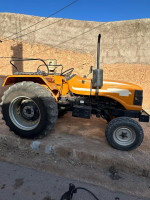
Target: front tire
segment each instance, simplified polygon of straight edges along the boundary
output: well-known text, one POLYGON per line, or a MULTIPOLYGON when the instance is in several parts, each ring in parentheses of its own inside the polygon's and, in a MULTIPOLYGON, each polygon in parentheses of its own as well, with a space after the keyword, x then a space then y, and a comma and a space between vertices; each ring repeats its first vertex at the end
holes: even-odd
POLYGON ((110 121, 110 122, 107 127, 105 132, 107 140, 110 145, 116 149, 124 151, 127 151, 132 150, 138 147, 142 143, 144 136, 143 130, 140 124, 134 120, 130 118, 126 117, 119 117, 110 121))
POLYGON ((24 82, 17 83, 12 86, 6 91, 5 92, 2 98, 2 109, 3 119, 5 120, 6 124, 13 132, 21 137, 28 138, 33 138, 43 134, 46 134, 47 131, 51 130, 54 126, 57 120, 58 112, 57 104, 55 100, 49 91, 44 87, 37 83, 24 81, 24 82))

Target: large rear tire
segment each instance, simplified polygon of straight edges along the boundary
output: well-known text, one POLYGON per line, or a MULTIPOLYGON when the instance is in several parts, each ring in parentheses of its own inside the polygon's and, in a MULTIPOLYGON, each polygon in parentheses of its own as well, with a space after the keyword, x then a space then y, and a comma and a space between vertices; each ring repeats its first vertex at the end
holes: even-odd
POLYGON ((127 151, 132 150, 138 147, 142 143, 144 136, 143 130, 140 124, 136 121, 130 118, 126 117, 119 117, 110 121, 110 122, 106 128, 106 130, 105 132, 107 140, 110 145, 116 149, 124 151, 127 151))
POLYGON ((58 111, 57 104, 55 100, 49 91, 44 87, 37 83, 24 81, 24 82, 17 83, 12 86, 11 85, 7 91, 6 90, 2 98, 2 109, 3 119, 5 120, 6 124, 13 132, 21 137, 28 138, 33 138, 38 136, 44 134, 53 128, 57 120, 58 115, 58 111))

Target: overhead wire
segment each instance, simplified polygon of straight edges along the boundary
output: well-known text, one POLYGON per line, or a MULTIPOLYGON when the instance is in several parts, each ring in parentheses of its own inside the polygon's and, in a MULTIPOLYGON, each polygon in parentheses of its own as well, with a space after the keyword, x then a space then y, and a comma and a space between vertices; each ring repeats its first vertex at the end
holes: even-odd
MULTIPOLYGON (((82 33, 74 37, 60 43, 56 45, 55 45, 50 46, 54 48, 61 45, 74 39, 91 31, 106 24, 113 23, 111 22, 103 22, 105 23, 96 26, 90 29, 89 30, 82 33)), ((117 36, 117 38, 113 37, 113 39, 124 39, 136 37, 134 36, 129 36, 127 37, 122 37, 118 38, 117 36)), ((39 53, 41 53, 46 51, 50 49, 51 48, 48 48, 44 50, 37 53, 39 53)), ((140 36, 135 36, 137 37, 150 37, 148 36, 144 36, 140 35, 140 36)), ((113 29, 118 29, 115 27, 113 27, 113 29)), ((125 25, 125 26, 129 26, 128 27, 132 25, 125 25)), ((33 56, 37 54, 36 52, 36 54, 33 54, 33 56)), ((135 24, 131 24, 133 25, 135 24)), ((118 25, 117 27, 119 27, 118 25)))
MULTIPOLYGON (((27 33, 19 36, 20 37, 23 37, 27 35, 35 32, 47 27, 59 22, 65 19, 63 18, 61 19, 56 21, 52 23, 42 27, 33 31, 27 33)), ((13 40, 17 39, 19 37, 14 37, 16 38, 13 38, 13 40)))
MULTIPOLYGON (((76 2, 80 0, 76 0, 62 8, 57 11, 53 13, 47 17, 35 23, 28 27, 25 27, 27 28, 21 30, 16 33, 9 36, 3 39, 3 41, 7 41, 5 40, 7 39, 18 34, 19 33, 20 33, 38 24, 46 20, 52 16, 53 16, 66 8, 70 6, 76 2)), ((106 24, 110 23, 112 22, 106 22, 104 23, 99 25, 92 28, 87 31, 84 32, 69 39, 52 46, 53 48, 61 45, 66 43, 79 37, 93 30, 106 24)), ((47 27, 59 22, 65 19, 63 18, 61 19, 60 19, 52 23, 35 30, 27 33, 20 36, 19 37, 24 37, 22 36, 24 36, 40 30, 47 27)), ((134 37, 136 36, 127 36, 129 37, 114 38, 113 36, 113 39, 124 39, 134 37)), ((0 57, 1 59, 4 58, 13 58, 20 59, 22 58, 14 57, 0 57)), ((39 52, 38 51, 38 54, 44 52, 50 49, 51 48, 48 48, 44 50, 39 52)), ((150 37, 148 36, 144 36, 140 35, 142 36, 137 36, 140 37, 150 37)), ((13 37, 14 41, 18 36, 14 38, 13 37)), ((116 29, 116 27, 113 27, 113 29, 116 29)), ((37 54, 37 53, 35 54, 31 55, 33 56, 37 54)), ((126 25, 124 26, 128 26, 130 25, 126 25)))
MULTIPOLYGON (((56 47, 66 43, 83 35, 93 30, 106 24, 112 23, 110 22, 103 22, 105 23, 96 26, 90 29, 89 30, 82 33, 73 37, 58 44, 52 46, 42 51, 38 52, 38 54, 39 54, 48 50, 52 48, 51 47, 55 48, 56 47)), ((57 21, 47 25, 36 30, 39 30, 46 27, 54 24, 60 21, 65 20, 63 19, 59 19, 61 20, 57 20, 57 21)), ((130 38, 131 37, 131 38, 134 36, 129 36, 129 37, 114 38, 112 39, 123 39, 130 38)), ((140 37, 149 37, 147 36, 137 36, 140 37)), ((37 53, 36 54, 32 54, 32 56, 36 55, 37 53)), ((5 57, 0 57, 0 58, 4 58, 5 57)), ((35 32, 34 30, 33 32, 35 32)), ((6 56, 5 58, 7 58, 6 56)), ((20 59, 19 57, 18 59, 20 59)))
POLYGON ((55 15, 68 7, 72 5, 78 1, 80 0, 74 0, 74 1, 60 9, 53 13, 47 17, 29 26, 21 30, 16 33, 13 34, 9 36, 4 38, 3 41, 6 41, 7 39, 12 37, 13 36, 17 35, 18 33, 22 33, 21 32, 26 30, 42 22, 55 15))
MULTIPOLYGON (((54 22, 42 27, 35 30, 22 35, 18 36, 14 38, 12 39, 14 40, 19 38, 17 37, 23 37, 27 35, 35 32, 47 27, 59 22, 64 20, 64 18, 63 18, 61 19, 60 19, 54 22)), ((135 24, 130 24, 130 25, 126 25, 124 26, 131 27, 129 26, 133 25, 135 24)), ((116 26, 111 29, 117 29, 119 26, 116 27, 116 26)), ((108 23, 112 23, 110 22, 105 22, 108 23)), ((114 39, 116 39, 115 37, 114 39)), ((17 34, 17 33, 16 32, 16 34, 17 34)), ((130 36, 129 35, 129 37, 130 37, 130 36)), ((117 37, 117 39, 118 39, 118 38, 117 37)), ((121 37, 121 39, 122 39, 122 38, 121 37)))
MULTIPOLYGON (((110 23, 112 22, 106 22, 102 24, 101 24, 90 29, 89 30, 82 33, 76 36, 74 36, 74 37, 64 41, 56 45, 54 45, 44 50, 39 52, 38 51, 38 54, 44 52, 52 48, 51 47, 53 47, 54 48, 60 45, 70 41, 76 38, 89 32, 97 28, 106 24, 110 23)), ((132 38, 136 36, 128 36, 129 37, 123 37, 117 38, 119 37, 115 38, 113 36, 113 39, 121 39, 132 38)), ((0 57, 1 58, 15 58, 20 59, 22 58, 12 57, 0 57)), ((57 23, 58 21, 62 21, 64 19, 61 19, 51 24, 48 25, 51 25, 57 23)), ((137 36, 138 37, 148 37, 150 36, 145 36, 139 35, 141 36, 137 36)), ((33 56, 37 54, 37 53, 35 54, 31 55, 33 56)), ((40 29, 44 28, 45 27, 41 27, 40 29)), ((107 49, 112 49, 110 48, 104 48, 107 49)))
MULTIPOLYGON (((53 48, 63 44, 72 40, 78 37, 80 37, 80 36, 85 34, 97 28, 106 24, 110 23, 112 22, 106 22, 102 24, 101 24, 90 29, 89 30, 82 33, 69 39, 62 42, 56 45, 51 46, 53 47, 53 48)), ((61 20, 57 20, 57 21, 47 25, 38 29, 23 35, 20 36, 24 36, 34 32, 42 29, 49 26, 59 22, 65 19, 59 19, 61 20)), ((124 39, 132 37, 133 36, 127 36, 129 37, 115 38, 112 39, 124 39)), ((75 1, 74 1, 70 4, 63 8, 63 9, 71 5, 77 1, 79 1, 77 0, 75 1)), ((39 52, 38 53, 38 54, 46 51, 50 49, 51 48, 48 48, 44 50, 39 52)), ((137 36, 140 37, 149 37, 147 36, 137 36)), ((39 23, 43 21, 45 20, 41 20, 39 23)), ((33 56, 37 54, 37 53, 35 54, 33 54, 33 56)), ((5 57, 0 57, 0 58, 4 58, 5 57)), ((21 33, 24 29, 21 31, 20 31, 21 33)), ((19 38, 17 37, 13 39, 19 38)), ((61 8, 59 11, 62 10, 61 8)), ((128 26, 127 24, 126 26, 128 26)), ((5 58, 7 58, 6 56, 5 58)), ((14 58, 16 58, 15 56, 14 58)), ((20 59, 19 57, 18 59, 20 59)), ((114 30, 114 27, 113 28, 114 30)))
MULTIPOLYGON (((74 39, 89 32, 93 30, 94 29, 99 28, 97 27, 102 26, 100 25, 98 26, 97 26, 91 29, 76 36, 67 40, 60 43, 56 45, 52 45, 52 46, 42 51, 38 52, 39 53, 38 54, 46 51, 52 48, 54 48, 61 45, 74 39)), ((118 39, 116 40, 121 39, 134 38, 136 37, 132 36, 130 37, 126 37, 116 38, 112 38, 114 39, 118 39)), ((136 36, 139 37, 144 37, 142 38, 148 37, 149 39, 150 36, 144 36, 140 35, 142 36, 136 36)), ((104 48, 107 49, 113 49, 111 48, 104 48)), ((36 55, 38 53, 32 55, 32 56, 36 55)), ((110 22, 105 22, 108 23, 110 22)))
MULTIPOLYGON (((38 24, 51 17, 52 16, 53 16, 66 8, 70 6, 80 0, 76 0, 72 2, 64 7, 53 13, 47 17, 35 23, 30 26, 25 28, 25 29, 20 30, 20 31, 5 38, 4 38, 3 42, 4 41, 6 41, 5 39, 10 38, 12 36, 17 35, 17 34, 22 32, 23 31, 28 29, 38 24)), ((57 20, 57 21, 47 25, 38 29, 22 35, 20 36, 19 37, 22 37, 37 31, 49 26, 59 22, 65 19, 59 19, 61 20, 57 20)), ((58 46, 71 40, 76 38, 77 37, 73 37, 73 38, 63 42, 55 46, 58 46)), ((92 30, 92 29, 88 31, 86 31, 88 32, 92 30)), ((14 39, 18 38, 18 36, 16 38, 12 38, 14 39)), ((119 38, 122 39, 126 39, 124 38, 119 38)), ((97 27, 92 28, 94 29, 97 27)), ((78 37, 81 35, 76 36, 78 37)), ((108 22, 107 22, 105 23, 110 23, 108 22)), ((84 33, 82 34, 85 34, 86 32, 84 33)), ((131 36, 127 37, 130 38, 130 37, 131 36)), ((116 39, 115 37, 114 39, 116 39)), ((118 37, 117 39, 119 39, 118 37)))
MULTIPOLYGON (((52 48, 51 47, 53 47, 53 48, 61 45, 74 39, 76 39, 76 38, 81 36, 93 30, 106 24, 110 23, 111 22, 106 22, 102 24, 101 24, 90 29, 89 30, 82 33, 71 38, 60 43, 56 45, 54 45, 49 48, 46 49, 42 51, 38 52, 38 54, 46 51, 52 48)), ((36 54, 32 54, 32 56, 36 55, 37 53, 36 54)))
MULTIPOLYGON (((47 25, 35 30, 22 35, 18 36, 15 38, 12 39, 14 40, 19 38, 17 37, 23 37, 27 35, 35 32, 47 27, 57 23, 64 20, 64 18, 61 19, 47 25)), ((117 38, 119 37, 115 38, 113 36, 113 39, 121 39, 132 38, 136 36, 128 36, 128 37, 117 38)), ((140 35, 142 36, 137 36, 138 37, 150 37, 148 36, 144 36, 140 35)), ((113 27, 113 29, 118 29, 116 28, 120 26, 118 26, 116 27, 113 27)), ((128 26, 128 27, 132 25, 126 25, 124 26, 128 26)), ((104 22, 107 23, 112 23, 110 22, 104 22)))

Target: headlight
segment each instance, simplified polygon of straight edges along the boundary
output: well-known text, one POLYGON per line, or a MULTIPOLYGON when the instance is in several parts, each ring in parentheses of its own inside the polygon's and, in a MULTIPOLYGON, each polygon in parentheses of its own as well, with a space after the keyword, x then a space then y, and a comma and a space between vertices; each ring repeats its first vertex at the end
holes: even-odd
POLYGON ((142 105, 143 97, 143 90, 135 90, 134 97, 134 99, 133 104, 136 105, 137 105, 141 106, 142 105))

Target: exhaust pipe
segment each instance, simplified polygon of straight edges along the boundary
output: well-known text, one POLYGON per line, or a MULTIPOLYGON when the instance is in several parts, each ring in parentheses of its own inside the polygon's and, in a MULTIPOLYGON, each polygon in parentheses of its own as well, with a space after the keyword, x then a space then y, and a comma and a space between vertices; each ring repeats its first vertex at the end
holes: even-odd
POLYGON ((100 89, 103 85, 103 71, 104 70, 100 69, 100 44, 101 34, 98 35, 97 51, 97 69, 93 70, 93 78, 92 83, 95 88, 96 86, 96 92, 98 95, 99 91, 99 87, 100 89))
POLYGON ((99 34, 98 37, 97 50, 97 69, 100 69, 100 44, 101 34, 99 34))

